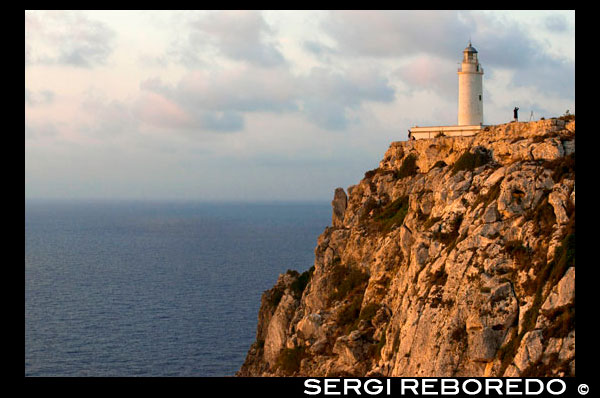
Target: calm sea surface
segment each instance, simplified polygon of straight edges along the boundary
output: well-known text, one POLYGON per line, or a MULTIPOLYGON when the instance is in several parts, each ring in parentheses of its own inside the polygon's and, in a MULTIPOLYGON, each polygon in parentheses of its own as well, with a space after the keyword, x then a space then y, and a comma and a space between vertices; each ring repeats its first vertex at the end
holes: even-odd
POLYGON ((25 211, 25 376, 231 376, 239 369, 255 336, 261 292, 272 287, 279 274, 289 269, 304 271, 312 266, 317 237, 331 221, 330 203, 308 204, 220 204, 163 202, 57 201, 26 200, 25 211))

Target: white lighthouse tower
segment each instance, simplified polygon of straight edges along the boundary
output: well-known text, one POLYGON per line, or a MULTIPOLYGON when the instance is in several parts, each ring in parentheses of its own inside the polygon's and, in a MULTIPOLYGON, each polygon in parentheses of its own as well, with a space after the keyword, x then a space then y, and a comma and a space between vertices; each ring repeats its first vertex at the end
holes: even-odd
POLYGON ((458 124, 451 126, 415 126, 409 129, 408 136, 409 140, 429 139, 441 137, 463 137, 476 135, 484 129, 483 122, 483 109, 482 86, 483 70, 478 60, 478 53, 476 49, 472 47, 470 40, 468 46, 463 52, 463 58, 461 67, 458 71, 458 78, 459 82, 458 93, 458 124))
POLYGON ((463 52, 463 58, 461 67, 458 71, 458 78, 459 82, 458 93, 458 125, 462 126, 467 125, 479 125, 483 124, 483 113, 482 86, 483 70, 478 61, 478 53, 469 40, 469 45, 463 52))

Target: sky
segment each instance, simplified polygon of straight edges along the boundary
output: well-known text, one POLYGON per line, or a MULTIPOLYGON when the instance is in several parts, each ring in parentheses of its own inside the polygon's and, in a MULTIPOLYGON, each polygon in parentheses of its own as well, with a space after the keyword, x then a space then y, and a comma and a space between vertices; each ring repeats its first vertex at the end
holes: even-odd
POLYGON ((510 122, 514 106, 520 106, 520 120, 547 118, 575 112, 575 11, 43 11, 25 11, 25 198, 190 200, 207 201, 331 201, 335 188, 358 184, 366 171, 376 168, 391 142, 406 140, 408 128, 417 126, 457 124, 458 68, 469 39, 477 50, 483 70, 484 125, 510 122))

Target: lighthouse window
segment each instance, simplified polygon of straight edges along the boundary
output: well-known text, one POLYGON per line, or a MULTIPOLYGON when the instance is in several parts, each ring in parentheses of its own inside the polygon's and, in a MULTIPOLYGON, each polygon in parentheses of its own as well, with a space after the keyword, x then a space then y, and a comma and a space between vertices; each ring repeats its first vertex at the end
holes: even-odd
POLYGON ((479 71, 479 65, 477 65, 476 68, 477 71, 479 71))
POLYGON ((482 95, 479 95, 479 99, 481 102, 482 99, 482 95))

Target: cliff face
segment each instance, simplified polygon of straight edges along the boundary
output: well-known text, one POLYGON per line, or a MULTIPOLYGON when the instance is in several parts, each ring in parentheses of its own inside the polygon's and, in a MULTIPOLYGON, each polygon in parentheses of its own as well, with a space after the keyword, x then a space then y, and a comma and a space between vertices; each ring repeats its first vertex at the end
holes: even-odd
POLYGON ((575 122, 573 118, 491 126, 474 137, 441 138, 392 143, 377 169, 368 171, 358 185, 348 187, 348 196, 338 187, 333 200, 332 224, 318 238, 313 269, 301 274, 291 270, 280 276, 276 285, 263 294, 256 337, 238 376, 546 376, 575 374, 575 122))

